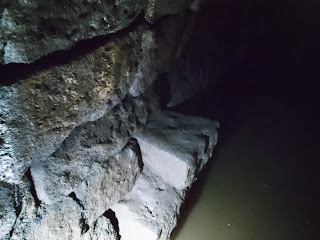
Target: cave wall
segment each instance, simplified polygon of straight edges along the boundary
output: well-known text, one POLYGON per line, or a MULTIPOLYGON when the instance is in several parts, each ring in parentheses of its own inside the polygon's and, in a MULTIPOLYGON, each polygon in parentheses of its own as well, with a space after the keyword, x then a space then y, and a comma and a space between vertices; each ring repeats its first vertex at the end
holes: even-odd
MULTIPOLYGON (((186 60, 189 50, 188 45, 195 31, 202 5, 201 1, 160 1, 152 0, 122 1, 53 1, 45 2, 36 1, 0 1, 1 18, 0 29, 0 190, 0 239, 149 239, 169 239, 172 229, 176 226, 180 208, 188 190, 205 164, 212 155, 212 151, 217 142, 218 122, 196 117, 190 117, 166 111, 166 106, 177 104, 194 94, 199 88, 183 87, 175 82, 184 76, 179 75, 190 61, 186 60)), ((197 77, 199 67, 195 69, 192 81, 209 77, 197 77)))

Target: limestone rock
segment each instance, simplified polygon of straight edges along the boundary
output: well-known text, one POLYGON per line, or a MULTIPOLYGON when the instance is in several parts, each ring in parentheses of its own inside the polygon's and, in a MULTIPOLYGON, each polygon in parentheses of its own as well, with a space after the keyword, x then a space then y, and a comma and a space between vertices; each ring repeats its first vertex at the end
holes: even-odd
MULTIPOLYGON (((95 240, 102 239, 119 240, 119 235, 117 229, 115 229, 111 219, 109 219, 107 214, 104 213, 95 220, 92 225, 88 226, 88 219, 86 218, 84 206, 81 202, 74 194, 67 197, 62 197, 59 202, 57 202, 51 205, 47 205, 39 202, 32 193, 32 191, 27 191, 24 196, 21 203, 21 211, 12 229, 10 239, 14 240, 27 239, 31 239, 38 240, 42 239, 55 240, 65 239, 78 240, 95 240)), ((2 240, 4 240, 8 238, 0 238, 2 240)))
POLYGON ((132 190, 120 202, 115 204, 112 208, 118 219, 121 239, 126 240, 164 240, 169 239, 172 231, 176 224, 180 208, 185 197, 186 191, 196 179, 198 173, 211 156, 213 148, 217 142, 217 133, 218 123, 205 119, 197 117, 186 117, 176 113, 170 112, 165 112, 154 116, 144 131, 136 136, 141 147, 143 161, 145 165, 143 171, 132 190))
MULTIPOLYGON (((217 123, 197 117, 188 117, 172 112, 158 113, 158 98, 163 98, 157 89, 161 88, 170 72, 185 51, 189 35, 193 30, 193 22, 186 14, 172 15, 154 23, 160 17, 180 12, 190 7, 195 10, 200 0, 163 1, 157 0, 71 1, 11 1, 5 0, 0 3, 0 71, 1 79, 0 96, 0 239, 55 240, 62 239, 81 240, 108 239, 112 240, 127 239, 167 239, 175 226, 180 207, 187 191, 208 159, 217 140, 217 123), (111 35, 92 39, 70 47, 80 40, 107 34, 111 35), (40 57, 61 49, 69 50, 56 52, 35 62, 40 57), (136 19, 135 23, 123 31, 117 31, 131 24, 136 19), (149 23, 142 19, 142 12, 149 23), (30 64, 8 64, 8 63, 32 63, 30 64)), ((171 91, 171 97, 176 93, 171 91)))
MULTIPOLYGON (((66 139, 61 145, 49 158, 42 162, 34 162, 31 167, 31 172, 34 179, 39 199, 47 204, 58 201, 61 196, 67 196, 91 174, 102 172, 98 169, 103 169, 108 167, 112 169, 119 160, 117 155, 125 146, 128 142, 132 134, 138 131, 145 125, 150 113, 156 109, 156 104, 151 100, 141 98, 126 97, 121 103, 117 105, 107 114, 103 117, 93 122, 89 122, 76 128, 66 139), (110 157, 116 157, 116 159, 110 159, 110 157)), ((130 168, 130 165, 126 167, 128 174, 126 180, 130 180, 130 175, 139 170, 134 168, 137 158, 130 168)), ((130 144, 132 150, 130 150, 134 156, 139 156, 139 148, 133 144, 130 144)), ((112 175, 121 174, 121 168, 113 174, 111 169, 112 175)), ((130 163, 129 159, 123 159, 124 164, 130 163)), ((119 158, 127 157, 132 158, 127 155, 119 158)), ((110 183, 111 185, 116 183, 110 183)))
POLYGON ((128 26, 138 17, 140 13, 145 12, 145 17, 148 21, 152 22, 167 14, 175 14, 183 11, 188 8, 195 9, 198 4, 198 0, 122 0, 110 1, 96 0, 92 1, 88 0, 80 1, 81 0, 58 1, 49 0, 44 2, 40 0, 28 1, 13 1, 5 0, 0 2, 0 64, 17 63, 30 63, 54 51, 68 49, 81 40, 88 39, 98 36, 114 33, 128 26))
POLYGON ((98 218, 94 224, 93 227, 91 227, 87 233, 85 233, 81 239, 84 240, 119 240, 119 235, 114 228, 111 222, 107 217, 103 216, 102 216, 98 218))
POLYGON ((161 112, 153 116, 143 132, 139 133, 135 135, 140 145, 143 157, 143 161, 154 173, 162 178, 166 182, 178 190, 182 190, 189 186, 194 180, 198 172, 206 163, 211 156, 213 148, 217 142, 217 131, 218 123, 201 117, 186 117, 180 114, 172 112, 161 112))
POLYGON ((37 59, 54 51, 70 48, 74 43, 84 39, 88 39, 95 36, 113 33, 127 26, 137 17, 144 7, 146 0, 127 0, 105 1, 98 0, 92 1, 87 0, 83 1, 76 0, 64 1, 56 1, 50 0, 45 2, 40 0, 28 1, 9 1, 5 0, 0 2, 0 53, 1 51, 0 61, 2 64, 13 63, 30 63, 37 59))
POLYGON ((58 204, 46 206, 37 207, 31 195, 25 197, 22 211, 18 218, 13 231, 11 239, 13 240, 24 239, 32 239, 36 240, 45 239, 80 239, 84 226, 82 214, 81 215, 82 208, 71 198, 66 198, 58 204))
POLYGON ((178 213, 183 200, 180 192, 176 191, 173 187, 163 182, 162 179, 154 174, 146 167, 138 179, 135 186, 129 194, 120 202, 114 205, 112 208, 119 222, 120 235, 122 240, 140 240, 167 239, 176 224, 178 213))
POLYGON ((112 40, 96 50, 80 58, 76 58, 67 63, 37 72, 24 80, 9 86, 2 86, 0 90, 0 155, 3 162, 0 167, 0 179, 9 182, 18 182, 32 161, 42 161, 52 154, 72 131, 75 127, 100 118, 107 113, 128 94, 138 96, 148 88, 156 78, 159 66, 163 59, 157 55, 153 42, 154 34, 144 26, 140 26, 129 34, 112 40))
POLYGON ((16 215, 14 195, 14 186, 10 184, 4 182, 0 182, 0 239, 3 240, 9 239, 9 235, 12 228, 14 224, 16 219, 16 215))

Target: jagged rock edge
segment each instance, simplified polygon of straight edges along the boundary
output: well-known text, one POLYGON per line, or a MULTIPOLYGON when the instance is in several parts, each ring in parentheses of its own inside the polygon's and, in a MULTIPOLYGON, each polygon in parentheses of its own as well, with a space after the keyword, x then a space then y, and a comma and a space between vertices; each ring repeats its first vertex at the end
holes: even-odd
POLYGON ((4 65, 0 63, 0 86, 8 86, 20 81, 26 79, 30 76, 36 73, 53 67, 63 65, 72 61, 84 55, 91 53, 100 47, 106 44, 111 41, 115 38, 122 37, 126 35, 134 30, 141 25, 152 26, 148 21, 144 19, 142 12, 126 27, 119 30, 113 33, 105 35, 101 35, 93 37, 88 39, 84 39, 74 43, 71 47, 67 49, 59 50, 49 53, 49 54, 39 58, 31 63, 11 63, 4 65))

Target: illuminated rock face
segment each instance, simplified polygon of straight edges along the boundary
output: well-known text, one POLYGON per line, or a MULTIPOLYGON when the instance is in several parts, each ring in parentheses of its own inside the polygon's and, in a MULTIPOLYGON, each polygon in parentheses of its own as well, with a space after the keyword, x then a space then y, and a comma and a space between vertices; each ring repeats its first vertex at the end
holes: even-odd
POLYGON ((92 38, 96 36, 104 35, 114 33, 128 26, 140 15, 145 13, 145 19, 151 22, 167 14, 175 14, 189 7, 195 8, 197 1, 189 0, 170 1, 156 0, 117 0, 113 1, 97 0, 90 1, 70 0, 66 1, 56 0, 43 1, 39 0, 25 1, 9 1, 5 0, 0 2, 0 64, 17 63, 29 63, 34 61, 43 56, 55 51, 71 48, 78 41, 92 38))
POLYGON ((171 232, 176 225, 181 205, 185 197, 186 191, 196 179, 198 173, 211 156, 213 148, 217 142, 217 133, 218 123, 205 119, 197 117, 188 117, 172 112, 163 112, 153 116, 143 132, 135 135, 140 145, 144 167, 142 173, 138 178, 133 188, 119 203, 115 204, 112 208, 115 212, 119 222, 120 234, 123 240, 132 240, 136 239, 145 240, 169 239, 171 232))
POLYGON ((191 6, 195 8, 199 1, 156 1, 152 0, 118 1, 8 1, 0 3, 0 109, 0 240, 15 239, 41 240, 80 239, 87 240, 112 239, 133 239, 132 230, 139 229, 139 239, 167 239, 176 224, 178 214, 186 192, 209 157, 216 142, 216 123, 202 118, 187 117, 171 112, 160 112, 163 76, 168 75, 185 46, 186 19, 190 19, 190 13, 167 16, 159 22, 154 21, 165 15, 178 13, 191 6), (99 35, 105 35, 77 44, 79 40, 92 38, 99 35), (52 52, 49 56, 35 60, 52 52), (11 64, 7 63, 31 63, 27 64, 11 64), (133 22, 140 13, 140 18, 133 22))

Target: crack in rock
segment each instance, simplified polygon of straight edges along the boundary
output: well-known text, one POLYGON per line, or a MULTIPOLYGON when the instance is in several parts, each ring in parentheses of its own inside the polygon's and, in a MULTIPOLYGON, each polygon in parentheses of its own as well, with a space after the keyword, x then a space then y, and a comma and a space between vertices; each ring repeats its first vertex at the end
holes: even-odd
POLYGON ((30 189, 29 189, 31 194, 34 199, 35 204, 36 208, 40 207, 41 203, 40 199, 38 198, 35 186, 34 181, 31 174, 30 168, 29 167, 25 174, 26 178, 29 180, 30 184, 30 189))
POLYGON ((109 220, 117 234, 117 240, 120 240, 121 238, 119 227, 119 223, 115 213, 115 212, 111 210, 113 209, 108 209, 107 211, 103 213, 103 217, 104 216, 109 219, 109 220))

